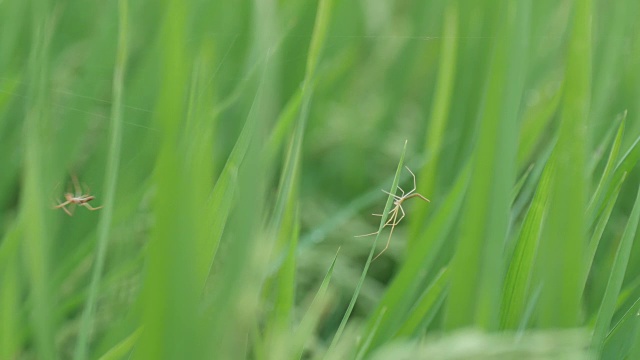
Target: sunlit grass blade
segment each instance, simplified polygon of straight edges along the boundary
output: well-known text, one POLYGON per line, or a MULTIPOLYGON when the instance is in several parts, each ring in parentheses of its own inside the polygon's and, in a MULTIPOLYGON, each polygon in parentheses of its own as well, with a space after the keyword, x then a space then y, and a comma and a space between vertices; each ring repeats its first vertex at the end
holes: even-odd
POLYGON ((520 111, 520 103, 524 88, 524 74, 529 42, 531 1, 496 3, 492 9, 492 32, 495 36, 491 61, 487 70, 485 97, 483 105, 477 143, 473 152, 473 167, 467 200, 461 218, 459 240, 451 265, 451 286, 445 312, 444 327, 449 330, 469 326, 476 326, 489 330, 498 328, 500 320, 501 289, 504 275, 502 263, 496 261, 495 256, 503 252, 503 245, 508 232, 511 201, 511 190, 515 182, 518 127, 516 119, 520 111), (474 278, 468 274, 477 274, 474 278))
MULTIPOLYGON (((333 337, 327 354, 332 354, 339 341, 356 302, 370 266, 371 262, 376 251, 378 239, 386 223, 394 200, 393 196, 389 195, 383 211, 377 234, 376 235, 374 240, 362 273, 346 311, 333 337)), ((394 194, 395 195, 403 165, 407 145, 407 141, 405 141, 401 155, 389 193, 394 194)))
POLYGON ((101 212, 101 216, 98 228, 98 240, 88 296, 81 319, 81 323, 75 350, 74 359, 80 360, 88 358, 90 334, 95 321, 94 316, 102 274, 104 270, 108 244, 111 233, 112 220, 114 211, 116 191, 121 152, 123 113, 123 99, 125 71, 127 60, 128 34, 128 0, 118 0, 118 45, 113 80, 113 99, 111 119, 109 151, 105 173, 104 208, 101 212))
POLYGON ((540 180, 536 192, 529 208, 524 218, 523 223, 516 241, 516 246, 507 271, 504 285, 501 312, 501 329, 515 329, 521 322, 524 310, 531 296, 531 289, 537 256, 539 243, 542 232, 547 205, 550 197, 550 185, 554 172, 556 155, 552 157, 547 163, 540 180))
POLYGON ((134 356, 139 359, 162 358, 199 358, 202 343, 197 341, 198 329, 198 306, 203 284, 198 284, 198 268, 194 260, 198 254, 197 226, 201 216, 196 211, 197 198, 203 194, 196 194, 196 187, 190 186, 192 171, 183 160, 188 157, 187 139, 183 124, 187 109, 188 77, 191 62, 184 48, 187 4, 177 0, 171 0, 165 3, 163 19, 159 35, 163 45, 160 49, 160 63, 162 67, 162 83, 157 101, 156 121, 162 132, 161 143, 154 173, 154 180, 157 187, 157 194, 154 199, 155 224, 152 230, 146 260, 140 306, 142 324, 144 329, 134 356))
POLYGON ((544 283, 538 308, 539 324, 542 328, 572 328, 580 324, 580 312, 582 300, 581 283, 586 247, 587 222, 584 212, 587 202, 587 144, 589 137, 586 122, 589 117, 589 109, 591 66, 591 21, 592 15, 590 1, 580 1, 573 4, 572 20, 565 71, 564 95, 557 147, 556 170, 551 186, 551 197, 549 205, 548 222, 544 232, 540 247, 540 263, 543 269, 541 279, 544 283))
POLYGON ((610 327, 613 315, 616 309, 618 297, 621 290, 629 259, 632 246, 636 236, 636 232, 640 218, 640 189, 639 187, 636 201, 616 253, 604 297, 600 307, 594 328, 594 332, 592 340, 592 347, 598 354, 601 350, 610 327))

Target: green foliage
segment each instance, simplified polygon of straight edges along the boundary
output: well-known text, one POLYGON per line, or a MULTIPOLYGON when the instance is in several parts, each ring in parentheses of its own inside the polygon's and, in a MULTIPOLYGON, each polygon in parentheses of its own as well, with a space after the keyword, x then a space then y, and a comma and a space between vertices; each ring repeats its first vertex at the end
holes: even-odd
POLYGON ((382 359, 637 358, 640 353, 640 245, 636 243, 639 218, 640 97, 640 28, 633 16, 640 11, 638 1, 528 0, 363 2, 262 0, 229 2, 187 0, 90 2, 0 1, 0 343, 0 359, 382 359), (432 202, 408 200, 402 204, 407 216, 394 226, 389 249, 374 259, 388 240, 394 198, 379 191, 406 192, 414 186, 405 164, 417 174, 417 191, 432 202), (72 218, 57 208, 76 174, 97 212, 76 205, 72 218), (376 236, 355 237, 378 229, 376 236))

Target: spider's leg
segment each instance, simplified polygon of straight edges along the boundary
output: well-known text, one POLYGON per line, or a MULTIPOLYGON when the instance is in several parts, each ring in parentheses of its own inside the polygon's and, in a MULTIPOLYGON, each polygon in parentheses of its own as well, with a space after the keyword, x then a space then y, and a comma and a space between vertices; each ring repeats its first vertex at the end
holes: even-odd
POLYGON ((104 207, 105 206, 93 207, 87 203, 83 203, 83 204, 80 205, 83 206, 92 211, 98 210, 104 207))
POLYGON ((401 196, 399 197, 403 197, 405 194, 404 190, 399 186, 396 187, 401 191, 401 196))
POLYGON ((398 196, 390 193, 383 189, 381 189, 383 192, 394 197, 396 200, 400 200, 402 198, 398 196))
POLYGON ((379 231, 375 231, 377 232, 368 233, 368 234, 356 235, 353 237, 364 237, 374 235, 379 233, 379 231))
POLYGON ((400 210, 402 213, 402 214, 398 220, 394 223, 394 226, 399 224, 401 220, 405 217, 405 213, 402 207, 403 206, 398 206, 400 210))
POLYGON ((72 216, 72 212, 69 211, 65 206, 62 206, 58 208, 62 208, 65 212, 66 213, 70 216, 72 216))
MULTIPOLYGON (((386 244, 383 250, 378 253, 372 260, 373 261, 375 260, 381 255, 388 249, 393 231, 395 227, 395 223, 393 223, 392 225, 391 223, 391 228, 389 236, 386 244)), ((395 212, 393 218, 394 220, 396 216, 397 218, 397 212, 395 212)))
POLYGON ((57 205, 58 206, 54 206, 54 209, 64 208, 64 207, 72 202, 73 201, 70 200, 66 201, 57 205))
MULTIPOLYGON (((394 225, 393 222, 396 214, 397 216, 397 206, 388 213, 391 214, 391 216, 387 221, 382 227, 382 229, 383 229, 389 225, 394 225)), ((379 229, 378 231, 366 234, 360 235, 356 235, 353 237, 362 237, 374 235, 379 233, 380 231, 379 229)), ((377 216, 382 216, 382 214, 371 214, 377 216)))
POLYGON ((407 196, 403 198, 403 202, 404 201, 410 198, 417 197, 418 197, 427 202, 429 202, 431 201, 419 193, 414 193, 412 194, 407 196))
POLYGON ((405 195, 408 195, 412 193, 416 190, 417 186, 416 185, 416 178, 414 173, 406 166, 405 166, 406 168, 411 174, 413 178, 414 188, 405 195))

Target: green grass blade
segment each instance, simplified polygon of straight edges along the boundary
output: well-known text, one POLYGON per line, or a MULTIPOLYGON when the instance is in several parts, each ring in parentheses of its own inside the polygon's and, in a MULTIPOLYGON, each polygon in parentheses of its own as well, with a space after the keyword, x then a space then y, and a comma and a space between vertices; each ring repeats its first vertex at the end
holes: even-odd
POLYGON ((524 113, 519 135, 519 142, 517 160, 518 166, 526 166, 527 162, 530 162, 533 155, 540 142, 546 139, 546 133, 561 103, 562 95, 562 88, 558 87, 551 96, 545 98, 538 104, 528 109, 524 113))
POLYGON ((271 134, 268 145, 268 158, 270 163, 275 159, 277 154, 285 140, 286 135, 289 134, 290 130, 293 126, 302 103, 302 96, 303 92, 300 90, 295 92, 295 93, 289 100, 276 121, 276 125, 271 134))
MULTIPOLYGON (((365 279, 372 260, 375 253, 378 239, 386 222, 393 203, 394 199, 391 195, 389 195, 383 211, 377 234, 376 235, 374 240, 362 273, 356 287, 353 295, 347 308, 340 324, 337 329, 333 338, 327 354, 331 354, 339 342, 347 322, 354 307, 365 279)), ((401 155, 393 181, 389 192, 395 195, 399 181, 400 175, 402 171, 404 159, 406 151, 407 141, 405 141, 401 155)))
POLYGON ((495 261, 496 254, 502 253, 504 241, 508 231, 511 190, 515 182, 518 128, 516 120, 524 87, 524 73, 529 38, 531 1, 496 3, 492 20, 496 22, 492 33, 496 36, 488 73, 486 92, 481 117, 477 144, 474 151, 472 176, 466 205, 462 215, 460 238, 456 252, 451 262, 451 286, 445 314, 445 328, 449 330, 474 325, 488 330, 498 328, 500 317, 500 291, 504 274, 500 262, 495 261), (479 274, 475 278, 468 274, 479 274))
POLYGON ((518 180, 515 185, 511 193, 511 203, 515 203, 515 202, 517 198, 521 193, 522 189, 523 189, 525 184, 529 178, 534 168, 534 166, 532 163, 527 169, 524 173, 518 180))
MULTIPOLYGON (((640 135, 622 157, 617 164, 612 177, 610 184, 617 184, 627 173, 631 173, 631 171, 637 164, 640 159, 640 135)), ((612 192, 616 190, 614 186, 609 186, 609 189, 607 193, 606 198, 610 197, 612 192)))
POLYGON ((184 48, 187 16, 187 6, 183 1, 169 0, 166 5, 159 35, 163 45, 160 50, 162 85, 158 99, 156 116, 158 127, 162 129, 161 143, 154 173, 154 180, 157 185, 157 195, 154 200, 155 219, 146 259, 141 300, 141 316, 144 329, 134 357, 142 359, 159 358, 198 358, 201 350, 197 341, 198 302, 202 289, 202 284, 198 284, 198 269, 195 260, 200 249, 196 248, 200 215, 196 212, 198 195, 195 187, 190 186, 192 170, 187 167, 183 159, 188 159, 188 140, 183 125, 187 107, 189 59, 184 48))
POLYGON ((516 247, 508 268, 504 285, 501 313, 501 328, 506 329, 515 329, 521 322, 524 311, 531 294, 531 288, 539 244, 550 194, 550 187, 555 165, 555 156, 552 156, 545 167, 533 199, 523 221, 522 227, 516 242, 516 247))
POLYGON ((386 312, 386 308, 383 308, 373 323, 372 330, 364 341, 362 347, 358 351, 355 357, 356 360, 362 360, 364 357, 367 351, 379 326, 381 321, 384 316, 386 312))
POLYGON ((567 63, 565 69, 564 100, 557 146, 557 159, 556 174, 552 183, 551 198, 549 205, 548 223, 540 249, 540 262, 544 268, 542 279, 544 283, 539 306, 539 323, 542 328, 574 327, 580 324, 581 292, 581 283, 586 243, 586 218, 585 214, 587 190, 587 167, 586 154, 588 137, 586 122, 589 117, 589 108, 591 65, 591 11, 590 0, 575 2, 573 11, 567 63))
POLYGON ((382 320, 370 348, 375 349, 393 336, 403 324, 406 319, 406 315, 414 305, 414 303, 424 289, 423 284, 427 283, 427 276, 435 271, 433 267, 446 246, 454 246, 446 243, 457 220, 470 179, 470 163, 467 163, 458 176, 452 188, 445 198, 441 200, 432 199, 434 204, 441 203, 440 207, 436 210, 423 236, 416 244, 416 248, 411 252, 398 273, 383 296, 376 308, 369 317, 369 321, 363 333, 368 334, 372 331, 372 321, 382 309, 386 308, 386 315, 382 320))
POLYGON ((129 33, 128 26, 128 0, 118 0, 118 44, 113 81, 113 99, 111 121, 109 151, 106 170, 106 181, 104 195, 104 208, 101 212, 101 216, 98 228, 98 240, 88 298, 81 319, 79 334, 73 359, 80 360, 88 358, 90 334, 94 323, 95 309, 98 297, 98 291, 104 269, 114 210, 122 139, 123 104, 124 80, 128 54, 127 50, 129 33))
POLYGON ((198 265, 198 275, 200 280, 203 285, 209 275, 229 216, 231 211, 234 197, 236 193, 238 175, 238 171, 243 162, 255 133, 256 123, 260 118, 255 114, 259 96, 262 90, 261 86, 259 86, 252 103, 244 126, 236 142, 208 199, 208 214, 215 214, 211 223, 210 234, 210 241, 207 247, 200 250, 208 255, 205 257, 199 257, 200 261, 198 265))
POLYGON ((609 199, 607 199, 605 207, 595 227, 588 246, 587 255, 585 260, 584 277, 582 284, 583 291, 585 289, 589 274, 592 268, 593 262, 594 259, 603 234, 617 200, 626 176, 624 176, 616 186, 615 190, 609 199))
POLYGON ((626 111, 622 113, 622 115, 617 117, 614 122, 612 122, 606 132, 606 135, 602 136, 602 138, 598 144, 593 151, 593 155, 588 161, 587 169, 590 174, 594 175, 597 167, 601 162, 605 154, 607 149, 611 148, 617 134, 622 121, 626 118, 626 111))
POLYGON ((592 348, 599 353, 602 349, 605 339, 610 327, 613 315, 616 309, 618 297, 621 290, 629 259, 632 246, 636 236, 636 232, 640 218, 640 187, 637 198, 620 243, 616 254, 603 300, 600 307, 594 328, 594 332, 592 340, 592 348))
POLYGON ((24 325, 24 320, 22 316, 24 306, 20 301, 23 288, 21 284, 19 275, 20 271, 19 255, 20 243, 23 237, 23 228, 17 220, 5 235, 0 243, 0 319, 2 319, 0 327, 0 358, 7 359, 18 358, 18 351, 23 341, 24 325))
POLYGON ((338 249, 324 278, 309 307, 302 318, 297 328, 294 333, 294 348, 293 353, 298 355, 294 358, 302 359, 305 344, 308 344, 313 331, 316 327, 326 303, 328 295, 327 292, 333 274, 340 249, 338 249))
POLYGON ((134 348, 143 330, 142 328, 137 328, 132 334, 128 336, 120 342, 97 359, 101 360, 116 360, 125 359, 131 352, 134 348))
MULTIPOLYGON (((446 8, 444 17, 442 46, 440 58, 436 89, 427 134, 424 145, 424 152, 432 158, 419 173, 420 183, 416 191, 428 197, 434 192, 435 188, 444 136, 449 119, 449 112, 455 79, 458 41, 458 8, 456 2, 450 2, 446 8)), ((421 228, 428 211, 429 207, 419 207, 411 219, 411 235, 407 243, 407 251, 411 251, 414 242, 421 228)))
POLYGON ((424 291, 416 303, 407 316, 407 320, 399 329, 393 338, 403 338, 413 336, 421 328, 427 327, 430 323, 424 321, 433 318, 440 302, 442 301, 446 292, 449 282, 449 271, 445 268, 440 271, 434 278, 432 282, 424 291))
POLYGON ((596 211, 601 209, 601 204, 605 201, 604 196, 605 195, 604 191, 607 189, 612 177, 616 162, 623 139, 625 126, 626 112, 625 112, 610 150, 608 159, 599 182, 587 208, 587 219, 589 225, 594 222, 597 215, 596 211))
MULTIPOLYGON (((332 0, 323 0, 318 3, 318 8, 307 59, 307 65, 302 86, 302 99, 294 133, 287 156, 281 179, 273 214, 269 228, 271 236, 281 235, 281 240, 275 250, 279 252, 282 248, 286 250, 287 256, 274 281, 277 289, 276 302, 276 308, 273 315, 272 324, 268 324, 267 336, 276 336, 268 333, 283 330, 289 321, 293 304, 294 276, 296 263, 295 258, 298 238, 297 234, 291 235, 287 228, 298 229, 294 216, 297 206, 297 191, 299 180, 302 155, 302 148, 313 91, 312 83, 324 44, 328 29, 332 5, 332 0), (288 218, 289 222, 288 226, 283 226, 283 221, 288 218)), ((287 113, 293 114, 298 104, 294 96, 291 107, 287 113)), ((289 120, 285 115, 282 121, 289 120)), ((274 148, 273 142, 268 148, 274 148)))
POLYGON ((32 3, 32 39, 29 58, 28 83, 28 99, 24 127, 25 141, 24 170, 21 200, 21 220, 25 224, 23 248, 28 274, 30 294, 33 300, 33 307, 30 312, 29 323, 33 332, 36 357, 43 360, 56 358, 53 311, 56 297, 50 284, 51 264, 50 252, 52 239, 47 230, 50 225, 48 218, 49 210, 42 206, 42 199, 46 198, 46 188, 49 183, 48 167, 47 160, 51 160, 44 147, 49 120, 49 78, 50 44, 52 20, 50 1, 42 0, 32 3))
POLYGON ((638 336, 640 336, 640 298, 638 298, 613 327, 606 337, 601 355, 603 359, 621 359, 628 358, 633 359, 633 356, 627 357, 632 348, 638 348, 638 336))

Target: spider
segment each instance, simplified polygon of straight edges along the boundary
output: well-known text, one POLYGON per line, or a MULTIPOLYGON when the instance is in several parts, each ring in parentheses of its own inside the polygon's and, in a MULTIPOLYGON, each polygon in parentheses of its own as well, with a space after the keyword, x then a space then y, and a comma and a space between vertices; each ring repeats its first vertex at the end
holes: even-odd
MULTIPOLYGON (((388 221, 383 226, 380 230, 368 234, 358 235, 355 237, 363 237, 378 234, 383 229, 388 226, 391 226, 390 233, 386 244, 383 250, 374 257, 372 261, 377 259, 383 253, 388 249, 393 231, 396 225, 398 225, 405 216, 405 212, 402 206, 402 203, 410 198, 417 197, 427 202, 431 201, 415 191, 417 187, 415 174, 406 166, 404 167, 409 171, 413 178, 414 188, 405 194, 402 188, 398 187, 401 192, 401 197, 383 190, 382 191, 387 194, 393 196, 394 200, 394 207, 389 211, 390 216, 388 221), (398 218, 399 213, 401 213, 400 217, 398 218)), ((375 216, 382 216, 382 214, 371 214, 375 216)))
POLYGON ((104 207, 102 206, 97 207, 93 207, 88 203, 96 198, 95 196, 84 194, 76 176, 72 174, 72 179, 75 190, 75 194, 68 192, 64 195, 66 200, 53 208, 58 209, 62 208, 69 216, 72 216, 76 205, 83 206, 92 211, 98 210, 104 207), (71 208, 71 210, 65 208, 68 204, 71 208))

